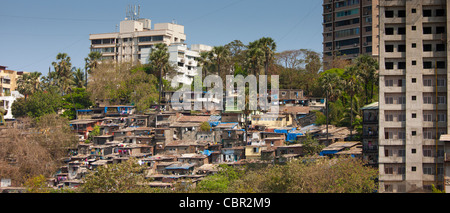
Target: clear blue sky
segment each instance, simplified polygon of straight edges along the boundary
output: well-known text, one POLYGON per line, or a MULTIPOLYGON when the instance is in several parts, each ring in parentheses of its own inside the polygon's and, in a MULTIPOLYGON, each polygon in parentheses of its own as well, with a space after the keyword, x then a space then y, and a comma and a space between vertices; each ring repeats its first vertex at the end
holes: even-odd
POLYGON ((310 49, 318 52, 322 52, 322 1, 316 0, 192 0, 151 1, 121 0, 79 0, 75 1, 61 0, 16 0, 12 1, 1 0, 0 27, 1 31, 0 42, 0 65, 6 66, 10 69, 20 71, 38 71, 46 75, 58 52, 65 52, 71 57, 73 66, 84 68, 84 59, 89 52, 89 34, 114 32, 116 27, 125 16, 125 8, 130 4, 141 5, 141 17, 151 19, 153 24, 174 21, 185 26, 186 41, 187 45, 196 44, 204 44, 213 46, 224 45, 236 39, 241 41, 245 44, 263 37, 272 37, 277 44, 277 52, 294 49, 310 49))

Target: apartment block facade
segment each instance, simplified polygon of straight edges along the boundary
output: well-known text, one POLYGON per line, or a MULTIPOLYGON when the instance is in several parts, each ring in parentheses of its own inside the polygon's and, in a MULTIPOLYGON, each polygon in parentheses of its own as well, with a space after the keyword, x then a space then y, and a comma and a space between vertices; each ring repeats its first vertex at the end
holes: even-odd
MULTIPOLYGON (((154 28, 152 28, 150 19, 139 19, 135 20, 124 20, 120 22, 119 32, 95 34, 90 34, 89 38, 91 42, 90 51, 102 53, 102 59, 113 60, 120 63, 123 62, 129 62, 136 63, 142 59, 142 50, 151 48, 158 43, 164 43, 168 45, 172 43, 184 42, 186 40, 186 36, 184 33, 184 26, 173 23, 158 23, 154 24, 154 28)), ((148 56, 148 51, 146 52, 148 56)))
POLYGON ((403 192, 430 191, 433 185, 439 189, 444 189, 445 182, 444 163, 444 142, 439 141, 440 136, 449 132, 448 118, 449 114, 448 96, 449 92, 448 81, 448 63, 449 59, 448 44, 449 39, 447 31, 450 23, 447 14, 449 7, 450 0, 380 0, 378 10, 379 15, 377 25, 379 44, 377 51, 379 60, 379 172, 379 192, 403 192))
POLYGON ((372 41, 373 35, 372 20, 377 18, 373 16, 372 8, 376 8, 378 0, 323 0, 323 57, 324 69, 332 68, 331 62, 338 57, 341 59, 348 60, 355 58, 361 54, 372 54, 372 41))

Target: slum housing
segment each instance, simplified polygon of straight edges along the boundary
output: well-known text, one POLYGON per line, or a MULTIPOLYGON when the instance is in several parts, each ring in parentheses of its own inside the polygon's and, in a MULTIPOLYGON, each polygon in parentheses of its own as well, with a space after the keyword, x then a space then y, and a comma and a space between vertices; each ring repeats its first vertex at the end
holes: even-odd
MULTIPOLYGON (((217 172, 219 163, 235 166, 243 165, 247 163, 284 163, 304 155, 301 141, 305 139, 307 134, 317 139, 326 146, 339 142, 345 141, 350 131, 346 128, 339 128, 329 125, 327 136, 326 126, 314 126, 314 117, 309 105, 310 99, 303 97, 303 90, 280 90, 280 96, 279 100, 280 112, 276 115, 269 115, 258 112, 247 114, 233 109, 220 112, 206 111, 201 112, 172 110, 169 103, 171 92, 165 92, 163 98, 164 107, 158 106, 145 113, 136 113, 135 107, 130 105, 106 105, 90 109, 77 110, 77 119, 70 121, 71 128, 79 136, 79 145, 71 151, 63 166, 51 181, 51 186, 59 188, 80 186, 83 177, 89 172, 100 166, 122 162, 132 158, 138 159, 139 164, 146 166, 146 178, 151 179, 150 186, 155 187, 172 187, 176 182, 189 180, 193 184, 206 176, 217 172), (210 128, 206 129, 202 128, 203 123, 208 123, 210 128), (94 130, 100 133, 96 135, 91 134, 94 130)), ((353 156, 357 156, 357 144, 353 143, 343 147, 338 151, 346 151, 353 156)), ((323 110, 320 104, 327 100, 315 98, 314 107, 323 110)), ((324 150, 325 156, 337 153, 324 150)))

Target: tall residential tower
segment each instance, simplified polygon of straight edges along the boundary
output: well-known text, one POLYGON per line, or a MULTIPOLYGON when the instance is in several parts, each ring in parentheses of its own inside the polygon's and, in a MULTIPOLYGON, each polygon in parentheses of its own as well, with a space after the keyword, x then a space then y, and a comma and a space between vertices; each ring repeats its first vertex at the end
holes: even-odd
POLYGON ((332 61, 337 57, 349 60, 355 58, 361 54, 372 54, 372 23, 373 17, 372 8, 376 7, 378 0, 323 0, 323 55, 324 69, 332 68, 331 65, 332 61))
POLYGON ((444 142, 439 141, 440 135, 449 133, 448 119, 449 115, 448 104, 448 68, 449 54, 447 46, 449 40, 447 29, 450 23, 447 14, 450 0, 379 0, 379 7, 379 75, 379 170, 380 192, 411 192, 419 190, 431 190, 432 184, 443 190, 444 183, 444 142))

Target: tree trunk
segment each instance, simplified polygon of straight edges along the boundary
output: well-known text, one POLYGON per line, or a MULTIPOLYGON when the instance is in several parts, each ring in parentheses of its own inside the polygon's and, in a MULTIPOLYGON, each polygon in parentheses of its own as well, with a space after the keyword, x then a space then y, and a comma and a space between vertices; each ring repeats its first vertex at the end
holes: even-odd
POLYGON ((351 99, 350 102, 351 106, 350 115, 351 119, 350 124, 350 137, 352 141, 353 135, 352 133, 353 129, 353 95, 351 95, 351 99))

